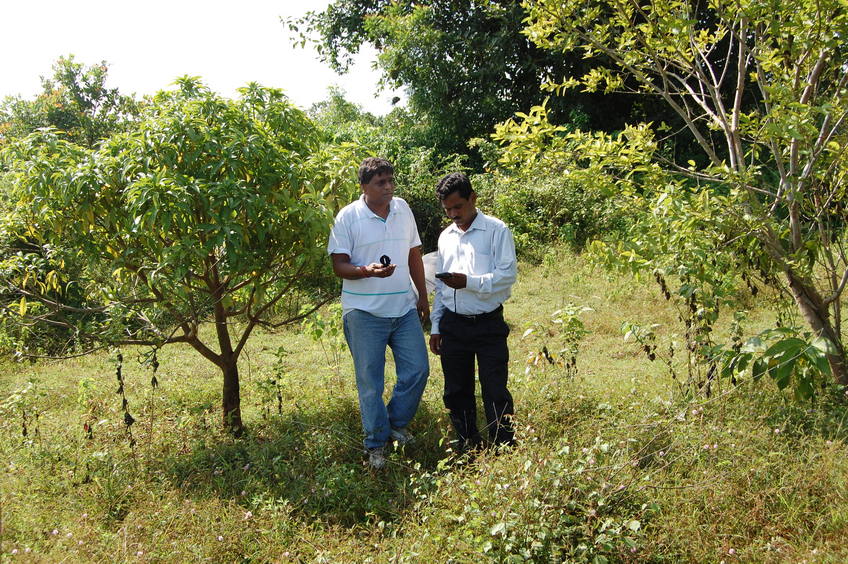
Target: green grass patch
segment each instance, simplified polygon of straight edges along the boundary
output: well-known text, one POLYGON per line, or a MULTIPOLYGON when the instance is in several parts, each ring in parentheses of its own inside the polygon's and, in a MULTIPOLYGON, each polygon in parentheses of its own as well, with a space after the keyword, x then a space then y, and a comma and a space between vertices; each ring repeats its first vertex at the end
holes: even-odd
MULTIPOLYGON (((135 361, 141 350, 125 349, 123 368, 128 409, 136 421, 127 432, 115 372, 115 358, 106 353, 66 361, 3 365, 0 375, 0 560, 12 562, 489 562, 840 562, 848 559, 842 540, 848 530, 848 450, 846 444, 848 409, 836 392, 822 392, 813 403, 798 404, 778 393, 771 381, 716 382, 709 395, 685 394, 664 363, 650 360, 636 344, 623 342, 622 323, 657 324, 658 348, 668 346, 680 332, 677 314, 650 282, 591 269, 580 257, 564 251, 549 254, 538 267, 524 263, 505 314, 511 327, 510 387, 515 397, 518 447, 504 452, 486 451, 474 460, 458 459, 451 450, 449 422, 441 401, 441 370, 435 357, 421 408, 411 426, 416 443, 390 452, 387 470, 373 473, 365 466, 352 366, 333 329, 331 309, 319 323, 274 334, 260 333, 252 340, 240 366, 245 436, 235 440, 220 429, 221 380, 217 369, 188 348, 172 346, 159 352, 158 388, 151 385, 151 371, 135 361), (578 316, 586 333, 570 369, 557 357, 566 336, 550 315, 569 306, 587 307, 578 316), (318 342, 311 337, 319 325, 324 333, 318 342)), ((750 333, 760 330, 774 316, 768 307, 746 303, 750 333)), ((716 335, 727 334, 729 311, 716 328, 716 335)), ((674 358, 679 373, 685 373, 684 357, 674 358)), ((387 389, 393 384, 389 363, 387 389)))

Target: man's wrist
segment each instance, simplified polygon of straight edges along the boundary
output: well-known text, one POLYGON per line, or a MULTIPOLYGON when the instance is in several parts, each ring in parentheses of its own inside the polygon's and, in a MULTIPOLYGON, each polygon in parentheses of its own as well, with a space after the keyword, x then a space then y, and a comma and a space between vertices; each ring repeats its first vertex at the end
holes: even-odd
POLYGON ((365 278, 367 278, 371 276, 371 275, 366 266, 361 264, 358 268, 361 275, 365 278))

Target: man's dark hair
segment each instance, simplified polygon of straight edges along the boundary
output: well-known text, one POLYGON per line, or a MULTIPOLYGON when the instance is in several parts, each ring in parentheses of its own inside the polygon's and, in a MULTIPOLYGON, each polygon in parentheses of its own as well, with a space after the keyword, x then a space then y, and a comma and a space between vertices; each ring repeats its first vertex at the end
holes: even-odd
POLYGON ((364 160, 360 166, 358 175, 360 184, 368 184, 376 175, 385 173, 394 174, 394 169, 391 163, 387 159, 376 157, 369 157, 364 160))
POLYGON ((440 180, 436 187, 436 193, 439 199, 443 201, 452 193, 457 192, 459 196, 465 199, 469 199, 473 191, 470 181, 464 173, 460 172, 455 172, 447 175, 440 180))

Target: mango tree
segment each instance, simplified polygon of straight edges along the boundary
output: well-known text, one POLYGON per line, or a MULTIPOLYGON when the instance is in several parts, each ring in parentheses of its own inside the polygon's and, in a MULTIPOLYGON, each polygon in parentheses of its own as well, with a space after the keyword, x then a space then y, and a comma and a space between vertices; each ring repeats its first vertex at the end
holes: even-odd
POLYGON ((3 229, 17 235, 22 245, 0 265, 0 276, 22 299, 6 306, 15 310, 22 323, 52 324, 74 328, 76 349, 89 350, 97 345, 148 345, 158 347, 171 343, 186 343, 219 368, 223 376, 223 415, 225 427, 238 434, 242 429, 237 362, 252 332, 258 325, 277 326, 303 317, 304 305, 316 303, 317 275, 326 261, 323 250, 335 208, 350 197, 355 163, 344 150, 331 153, 321 147, 315 126, 278 91, 250 84, 236 101, 218 97, 194 79, 182 78, 176 91, 158 93, 133 132, 114 135, 93 150, 74 144, 56 131, 40 132, 8 147, 4 154, 11 180, 15 210, 4 218, 3 229), (212 345, 201 327, 210 321, 214 327, 212 345))
POLYGON ((564 152, 574 150, 571 163, 592 168, 592 179, 620 189, 619 198, 654 207, 654 214, 675 215, 675 233, 657 231, 644 244, 668 245, 669 235, 685 239, 686 229, 697 239, 714 230, 716 237, 712 246, 715 253, 744 252, 749 268, 788 293, 827 356, 826 366, 838 382, 848 385, 840 303, 848 278, 844 228, 846 204, 848 85, 848 16, 843 0, 781 2, 713 0, 701 3, 684 0, 527 0, 523 4, 530 12, 526 34, 540 47, 562 52, 578 52, 607 61, 581 76, 564 77, 545 87, 553 93, 576 87, 594 91, 639 93, 673 109, 685 125, 685 132, 701 151, 686 163, 675 162, 662 144, 676 134, 655 123, 632 128, 616 139, 581 134, 571 135, 551 130, 545 119, 519 119, 501 129, 499 137, 513 148, 529 151, 528 139, 541 132, 564 152), (668 205, 669 197, 699 204, 668 205))

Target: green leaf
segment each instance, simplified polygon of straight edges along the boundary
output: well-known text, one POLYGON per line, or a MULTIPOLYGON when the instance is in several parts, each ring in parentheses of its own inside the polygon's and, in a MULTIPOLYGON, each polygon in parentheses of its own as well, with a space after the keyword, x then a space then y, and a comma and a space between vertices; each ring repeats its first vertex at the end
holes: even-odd
POLYGON ((773 358, 783 356, 798 356, 808 346, 805 341, 796 337, 792 337, 777 342, 768 349, 766 351, 762 356, 766 358, 773 358))
POLYGON ((810 362, 814 369, 815 369, 821 374, 828 377, 832 376, 831 368, 826 356, 822 351, 816 348, 811 347, 805 351, 805 356, 810 362))
POLYGON ((745 344, 741 347, 740 351, 749 353, 756 352, 760 351, 764 349, 764 344, 761 338, 757 336, 754 336, 747 340, 745 344))
POLYGON ((791 376, 796 360, 795 357, 779 363, 774 367, 769 369, 769 374, 775 381, 779 389, 783 390, 790 384, 791 376))
POLYGON ((754 380, 761 378, 767 369, 767 362, 762 358, 757 358, 752 365, 752 376, 754 380))
POLYGON ((814 389, 812 383, 808 378, 804 377, 799 379, 795 387, 795 395, 796 399, 801 400, 809 400, 814 394, 814 389))
POLYGON ((833 343, 833 342, 825 337, 820 336, 815 338, 810 342, 811 346, 819 350, 828 355, 838 355, 839 353, 837 347, 833 343))

